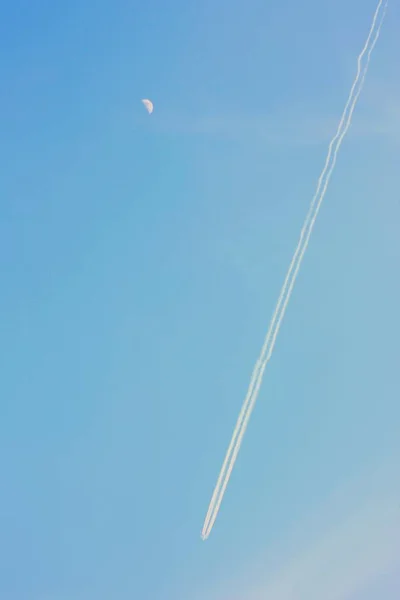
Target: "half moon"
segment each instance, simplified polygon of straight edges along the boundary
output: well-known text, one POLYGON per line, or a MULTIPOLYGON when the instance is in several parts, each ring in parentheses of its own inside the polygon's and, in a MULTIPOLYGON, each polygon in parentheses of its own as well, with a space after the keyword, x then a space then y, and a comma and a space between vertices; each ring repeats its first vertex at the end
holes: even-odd
POLYGON ((153 103, 148 99, 142 99, 142 103, 143 103, 148 113, 151 114, 153 111, 153 103))

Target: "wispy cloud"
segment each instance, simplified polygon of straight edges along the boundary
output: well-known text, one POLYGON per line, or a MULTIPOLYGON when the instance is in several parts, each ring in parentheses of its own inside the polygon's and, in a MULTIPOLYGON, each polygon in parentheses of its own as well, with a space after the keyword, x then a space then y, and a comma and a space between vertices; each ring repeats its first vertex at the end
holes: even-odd
MULTIPOLYGON (((363 477, 337 489, 328 502, 307 523, 303 523, 284 544, 288 550, 276 549, 276 553, 282 555, 272 573, 269 558, 263 561, 263 575, 255 575, 253 566, 249 566, 250 575, 246 581, 231 581, 217 590, 202 596, 212 600, 359 600, 360 595, 383 575, 400 570, 400 486, 398 478, 398 462, 393 458, 378 469, 372 469, 363 477)), ((384 600, 396 600, 400 595, 394 595, 384 600)), ((274 548, 268 548, 269 555, 274 554, 274 548)))
MULTIPOLYGON (((256 140, 279 146, 313 146, 328 143, 337 128, 337 115, 324 113, 318 114, 313 106, 312 115, 306 105, 298 106, 286 106, 277 112, 266 114, 256 114, 217 112, 207 115, 185 115, 182 111, 178 114, 164 112, 161 107, 159 113, 150 126, 153 131, 168 135, 198 136, 211 137, 241 141, 256 140)), ((356 141, 362 138, 371 138, 382 137, 391 142, 400 143, 400 89, 393 84, 373 79, 369 82, 367 92, 349 131, 348 140, 356 141)))
MULTIPOLYGON (((324 144, 331 138, 337 126, 337 115, 316 114, 308 115, 305 109, 290 107, 286 114, 276 113, 268 115, 226 114, 217 114, 205 116, 176 115, 161 115, 160 119, 152 123, 153 130, 160 133, 176 135, 214 137, 223 139, 240 140, 257 140, 280 146, 312 146, 324 144)), ((367 109, 360 110, 353 123, 348 135, 348 139, 355 141, 361 138, 385 137, 391 142, 400 143, 400 92, 395 96, 393 91, 391 97, 383 97, 379 103, 372 97, 367 109)))
POLYGON ((329 532, 314 545, 304 549, 275 576, 272 581, 253 590, 246 596, 247 600, 261 600, 267 598, 277 600, 352 600, 357 593, 386 571, 392 569, 397 563, 400 567, 399 515, 399 497, 395 495, 377 498, 352 513, 336 528, 329 532))

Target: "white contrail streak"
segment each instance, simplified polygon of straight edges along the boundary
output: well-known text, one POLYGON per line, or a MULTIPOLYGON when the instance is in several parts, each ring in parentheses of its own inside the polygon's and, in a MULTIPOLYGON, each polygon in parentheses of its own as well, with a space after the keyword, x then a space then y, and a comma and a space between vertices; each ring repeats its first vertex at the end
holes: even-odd
POLYGON ((278 333, 312 232, 314 225, 327 190, 330 179, 336 163, 337 155, 343 140, 351 124, 352 117, 365 80, 373 50, 378 39, 387 9, 388 1, 380 0, 376 9, 368 36, 364 46, 357 60, 357 72, 336 133, 329 145, 328 153, 324 167, 318 181, 317 187, 301 231, 299 240, 278 299, 261 352, 253 371, 247 393, 238 418, 211 500, 204 523, 201 536, 205 540, 209 535, 214 524, 249 421, 253 409, 257 398, 266 366, 272 355, 278 333), (367 52, 367 57, 363 69, 362 64, 363 57, 367 52))

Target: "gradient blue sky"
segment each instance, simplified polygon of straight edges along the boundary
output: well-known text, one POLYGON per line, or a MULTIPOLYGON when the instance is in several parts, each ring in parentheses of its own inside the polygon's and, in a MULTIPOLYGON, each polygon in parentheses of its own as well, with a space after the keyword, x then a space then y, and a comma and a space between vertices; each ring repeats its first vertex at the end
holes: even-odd
POLYGON ((0 366, 0 597, 9 600, 258 600, 310 548, 303 584, 294 583, 292 600, 327 599, 328 576, 318 593, 309 587, 344 554, 341 545, 321 565, 312 559, 328 531, 342 531, 342 543, 348 548, 353 513, 365 515, 362 547, 378 547, 373 535, 381 534, 382 555, 360 559, 358 588, 346 587, 346 573, 331 574, 330 592, 339 583, 345 591, 331 600, 396 600, 399 596, 399 570, 387 536, 400 524, 393 506, 399 506, 400 412, 399 358, 400 156, 399 4, 392 1, 350 136, 346 139, 215 529, 206 544, 200 540, 200 530, 226 447, 336 124, 344 105, 376 4, 373 0, 304 1, 172 0, 141 3, 130 0, 2 1, 0 16, 0 154, 0 366), (145 96, 154 100, 155 111, 150 118, 139 101, 145 96), (377 526, 371 514, 383 517, 377 526))

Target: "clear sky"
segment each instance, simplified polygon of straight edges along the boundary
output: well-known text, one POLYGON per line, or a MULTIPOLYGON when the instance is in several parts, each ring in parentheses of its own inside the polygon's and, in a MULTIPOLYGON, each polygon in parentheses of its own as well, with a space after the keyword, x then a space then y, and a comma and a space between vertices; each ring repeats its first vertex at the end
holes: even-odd
POLYGON ((9 600, 378 600, 399 599, 400 414, 399 351, 400 259, 400 152, 399 4, 392 1, 349 136, 345 141, 216 525, 207 543, 200 540, 200 532, 216 478, 332 136, 345 103, 376 4, 375 0, 289 0, 282 2, 223 0, 84 1, 2 0, 0 16, 0 276, 0 597, 9 600), (149 117, 140 101, 144 96, 154 101, 154 113, 149 117))

